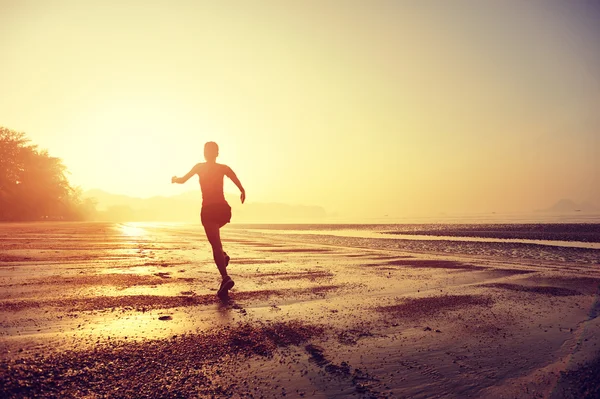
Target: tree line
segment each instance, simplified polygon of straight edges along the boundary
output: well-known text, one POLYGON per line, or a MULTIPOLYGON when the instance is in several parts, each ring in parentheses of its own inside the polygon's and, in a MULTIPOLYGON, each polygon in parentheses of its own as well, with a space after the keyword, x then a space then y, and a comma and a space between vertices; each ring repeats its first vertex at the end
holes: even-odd
POLYGON ((68 220, 83 220, 91 218, 95 211, 95 205, 92 199, 83 199, 80 189, 71 185, 66 177, 67 169, 60 158, 50 156, 47 150, 40 150, 37 145, 32 144, 24 133, 14 131, 4 127, 0 127, 0 221, 68 220))

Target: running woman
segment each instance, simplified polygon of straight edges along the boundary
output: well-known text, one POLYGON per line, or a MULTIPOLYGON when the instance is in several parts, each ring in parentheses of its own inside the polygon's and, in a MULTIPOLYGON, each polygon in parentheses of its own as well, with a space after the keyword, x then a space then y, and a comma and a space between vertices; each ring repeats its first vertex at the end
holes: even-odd
POLYGON ((245 191, 241 183, 231 168, 226 165, 217 163, 216 159, 219 153, 218 145, 214 142, 207 142, 204 147, 204 155, 206 162, 197 164, 184 176, 180 178, 173 175, 171 182, 181 184, 185 183, 194 175, 198 174, 202 195, 201 221, 212 248, 214 260, 222 278, 221 284, 216 296, 222 299, 228 297, 228 292, 235 284, 227 272, 227 268, 230 258, 223 250, 220 234, 220 228, 231 221, 231 208, 225 199, 223 188, 224 175, 230 178, 239 189, 241 193, 240 199, 243 205, 245 198, 245 191))

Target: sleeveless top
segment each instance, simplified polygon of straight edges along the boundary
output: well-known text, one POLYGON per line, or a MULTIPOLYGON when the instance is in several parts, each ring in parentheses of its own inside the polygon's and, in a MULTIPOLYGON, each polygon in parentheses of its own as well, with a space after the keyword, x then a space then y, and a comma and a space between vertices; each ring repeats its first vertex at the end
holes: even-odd
POLYGON ((200 163, 198 166, 198 171, 199 179, 202 195, 202 205, 220 204, 227 203, 224 196, 223 186, 224 182, 224 176, 229 172, 229 167, 225 165, 216 163, 200 163))

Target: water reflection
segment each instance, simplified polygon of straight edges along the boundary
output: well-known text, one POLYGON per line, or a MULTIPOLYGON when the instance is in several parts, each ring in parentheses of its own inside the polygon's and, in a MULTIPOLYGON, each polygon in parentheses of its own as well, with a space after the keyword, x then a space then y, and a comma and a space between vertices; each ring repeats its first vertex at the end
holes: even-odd
POLYGON ((132 224, 121 224, 118 226, 122 234, 129 237, 135 238, 139 238, 144 237, 148 234, 146 230, 140 227, 136 226, 132 224))
POLYGON ((257 229, 248 229, 248 231, 271 234, 302 235, 325 235, 343 237, 366 238, 398 240, 433 241, 452 241, 475 242, 500 243, 511 243, 530 244, 550 246, 595 249, 600 249, 600 243, 590 242, 528 239, 514 239, 479 237, 471 237, 432 235, 395 234, 389 234, 384 232, 364 230, 297 230, 281 230, 257 229))

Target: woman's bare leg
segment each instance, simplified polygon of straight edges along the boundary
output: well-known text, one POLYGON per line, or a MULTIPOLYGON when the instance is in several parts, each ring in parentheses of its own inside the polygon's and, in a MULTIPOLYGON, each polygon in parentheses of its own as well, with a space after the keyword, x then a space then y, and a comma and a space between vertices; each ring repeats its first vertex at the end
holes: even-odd
POLYGON ((228 276, 225 262, 225 258, 220 237, 220 226, 217 224, 205 224, 204 227, 206 235, 210 244, 212 248, 214 261, 223 279, 224 279, 228 276))

